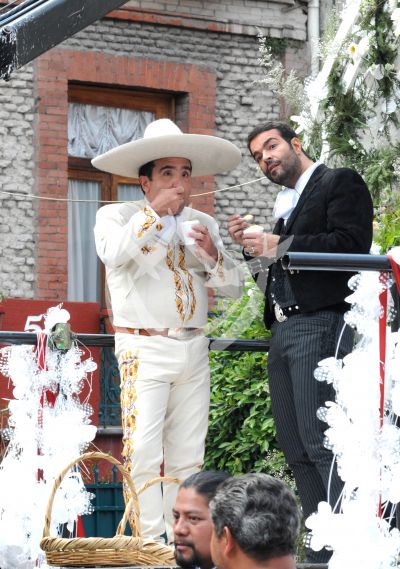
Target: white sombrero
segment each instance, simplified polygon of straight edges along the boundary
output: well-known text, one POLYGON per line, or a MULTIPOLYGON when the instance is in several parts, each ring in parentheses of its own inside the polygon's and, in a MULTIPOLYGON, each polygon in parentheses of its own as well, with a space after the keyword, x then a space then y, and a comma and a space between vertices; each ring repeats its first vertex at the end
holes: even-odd
POLYGON ((123 144, 93 159, 91 164, 99 169, 117 175, 136 178, 141 166, 151 161, 162 158, 173 157, 185 158, 191 161, 192 167, 192 176, 203 176, 217 174, 231 169, 237 166, 241 159, 241 152, 234 144, 224 139, 214 136, 182 133, 178 126, 168 119, 159 119, 147 125, 142 139, 137 140, 123 144))

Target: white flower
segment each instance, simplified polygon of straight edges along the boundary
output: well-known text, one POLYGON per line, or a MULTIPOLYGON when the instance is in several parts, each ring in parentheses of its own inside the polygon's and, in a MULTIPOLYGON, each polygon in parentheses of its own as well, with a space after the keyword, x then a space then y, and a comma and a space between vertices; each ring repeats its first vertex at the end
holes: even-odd
POLYGON ((396 111, 397 107, 396 101, 394 99, 390 99, 385 101, 382 103, 381 109, 383 113, 388 114, 394 113, 396 111))
POLYGON ((347 46, 347 51, 352 60, 357 60, 363 57, 367 51, 369 46, 369 39, 367 35, 366 35, 357 43, 353 41, 347 46))
POLYGON ((379 65, 373 64, 368 68, 366 73, 368 74, 368 73, 372 75, 375 79, 379 81, 380 80, 384 77, 383 67, 380 63, 379 65))
POLYGON ((393 22, 394 29, 394 33, 397 37, 400 36, 400 8, 395 8, 392 13, 391 16, 391 18, 393 22))
POLYGON ((320 502, 318 505, 318 511, 310 515, 305 522, 306 527, 311 530, 310 541, 310 547, 315 551, 319 551, 325 546, 330 544, 331 533, 334 516, 331 506, 326 502, 320 502))
POLYGON ((348 53, 352 59, 356 58, 358 54, 358 44, 354 43, 356 42, 351 42, 348 47, 347 49, 348 53))
POLYGON ((355 140, 351 138, 348 141, 349 145, 354 149, 358 148, 357 147, 357 144, 355 140))
POLYGON ((302 116, 297 115, 293 115, 289 118, 298 125, 295 130, 296 130, 296 132, 300 134, 302 132, 308 130, 308 125, 306 119, 302 116))

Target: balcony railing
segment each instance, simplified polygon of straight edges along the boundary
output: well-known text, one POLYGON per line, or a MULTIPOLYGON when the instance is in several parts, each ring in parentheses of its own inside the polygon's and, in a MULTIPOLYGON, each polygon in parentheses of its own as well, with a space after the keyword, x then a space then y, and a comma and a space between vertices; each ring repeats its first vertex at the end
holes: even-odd
MULTIPOLYGON (((98 422, 98 430, 99 434, 106 432, 120 434, 121 430, 120 397, 120 382, 118 366, 114 351, 114 334, 75 334, 74 336, 78 342, 84 346, 101 348, 100 359, 100 392, 98 422)), ((269 340, 235 339, 219 339, 209 338, 209 349, 213 351, 252 352, 267 352, 269 348, 269 340)), ((36 345, 37 337, 35 333, 8 331, 0 331, 0 345, 16 345, 21 344, 36 345)))
MULTIPOLYGON (((117 362, 113 352, 114 344, 114 334, 78 334, 74 337, 84 346, 101 348, 100 361, 101 370, 100 379, 100 396, 98 426, 100 432, 105 430, 119 432, 121 427, 120 414, 120 405, 119 374, 117 362)), ((387 255, 361 255, 310 253, 287 253, 282 259, 283 268, 290 270, 352 271, 356 272, 361 270, 371 271, 392 272, 392 267, 387 255)), ((209 349, 213 351, 250 352, 268 352, 269 346, 269 340, 245 339, 227 339, 209 338, 209 349)), ((35 345, 37 340, 36 334, 26 332, 0 331, 0 344, 22 344, 35 345)), ((395 302, 398 307, 398 296, 396 295, 395 302)))

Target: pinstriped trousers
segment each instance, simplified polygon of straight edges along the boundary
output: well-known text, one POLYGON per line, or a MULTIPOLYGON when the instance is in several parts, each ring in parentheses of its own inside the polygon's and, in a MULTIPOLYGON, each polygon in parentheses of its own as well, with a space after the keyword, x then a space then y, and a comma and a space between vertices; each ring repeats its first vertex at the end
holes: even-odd
MULTIPOLYGON (((352 351, 354 332, 349 326, 344 324, 343 315, 332 311, 319 311, 314 313, 293 315, 281 323, 275 321, 271 328, 272 336, 268 358, 268 374, 273 415, 276 423, 278 440, 288 463, 293 472, 302 506, 304 518, 316 511, 320 501, 328 501, 334 509, 339 499, 343 484, 337 472, 332 452, 323 446, 324 431, 328 428, 327 424, 317 418, 316 413, 319 407, 324 406, 325 401, 335 401, 335 391, 332 385, 317 381, 313 374, 320 360, 336 355, 339 359, 352 351)), ((327 561, 330 555, 325 549, 320 552, 309 552, 308 561, 323 563, 327 561)))

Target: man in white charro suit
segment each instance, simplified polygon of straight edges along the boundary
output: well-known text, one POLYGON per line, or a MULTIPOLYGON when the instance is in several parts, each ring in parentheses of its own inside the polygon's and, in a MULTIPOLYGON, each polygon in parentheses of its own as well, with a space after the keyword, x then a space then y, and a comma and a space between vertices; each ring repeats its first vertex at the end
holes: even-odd
MULTIPOLYGON (((208 288, 217 288, 220 293, 234 297, 240 297, 243 278, 241 270, 224 249, 216 221, 208 215, 189 207, 192 177, 216 174, 233 168, 240 162, 240 152, 236 146, 223 139, 206 135, 184 134, 170 119, 159 119, 147 126, 143 138, 120 146, 94 159, 92 164, 102 170, 123 176, 138 178, 145 195, 144 200, 104 206, 98 210, 95 229, 96 249, 106 268, 107 283, 110 294, 115 332, 115 349, 121 376, 121 403, 125 462, 137 488, 147 481, 159 475, 161 462, 166 474, 183 480, 202 467, 208 422, 209 386, 208 341, 204 334, 208 308, 208 288), (192 245, 185 244, 184 229, 188 220, 196 220, 191 231, 192 245)), ((142 536, 158 540, 166 531, 168 543, 173 541, 172 510, 177 490, 175 485, 165 484, 162 492, 159 485, 148 488, 140 497, 142 536)))

